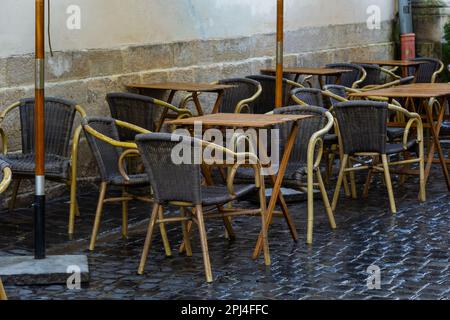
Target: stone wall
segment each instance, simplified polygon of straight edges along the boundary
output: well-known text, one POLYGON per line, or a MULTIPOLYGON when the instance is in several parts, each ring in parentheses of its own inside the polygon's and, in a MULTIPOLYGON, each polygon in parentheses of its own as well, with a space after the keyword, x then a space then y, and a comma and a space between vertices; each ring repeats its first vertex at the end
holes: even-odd
POLYGON ((414 30, 416 34, 416 40, 417 54, 423 56, 428 56, 442 58, 443 27, 449 21, 450 13, 450 0, 412 0, 413 10, 413 14, 414 30))
MULTIPOLYGON (((108 115, 109 111, 105 101, 105 96, 108 92, 125 91, 125 85, 131 83, 143 83, 151 81, 195 81, 208 82, 223 78, 257 74, 261 68, 268 67, 274 64, 275 42, 275 34, 262 34, 253 36, 229 39, 188 41, 151 45, 132 46, 106 50, 88 50, 64 52, 55 52, 54 57, 48 57, 47 66, 47 95, 57 96, 74 100, 85 108, 89 115, 108 115)), ((381 30, 369 30, 365 24, 353 24, 307 28, 286 32, 285 62, 286 66, 322 66, 327 63, 336 62, 347 62, 356 59, 372 59, 393 58, 394 46, 392 42, 392 21, 384 21, 381 30)), ((21 98, 33 95, 34 60, 32 54, 0 58, 0 105, 2 109, 21 98)), ((80 176, 83 181, 95 175, 94 167, 90 153, 83 138, 80 153, 80 176)), ((20 150, 20 135, 18 125, 18 114, 12 114, 3 124, 10 136, 10 150, 20 150)), ((210 99, 204 96, 205 108, 211 108, 210 99)), ((50 189, 59 194, 61 188, 51 185, 50 189)))

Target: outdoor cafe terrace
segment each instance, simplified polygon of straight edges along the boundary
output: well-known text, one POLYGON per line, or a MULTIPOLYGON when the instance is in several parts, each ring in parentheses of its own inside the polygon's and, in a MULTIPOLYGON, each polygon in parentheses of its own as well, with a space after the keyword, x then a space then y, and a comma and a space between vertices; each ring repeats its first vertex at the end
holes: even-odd
POLYGON ((335 2, 308 0, 306 6, 280 0, 251 2, 203 1, 136 1, 136 8, 124 7, 123 2, 99 0, 94 4, 66 4, 38 0, 26 10, 22 4, 8 0, 0 5, 0 10, 32 22, 0 29, 0 33, 0 100, 0 300, 95 300, 99 299, 194 300, 270 300, 377 299, 450 300, 450 194, 450 124, 448 68, 442 44, 426 40, 430 30, 417 23, 417 14, 427 12, 429 24, 442 25, 424 1, 416 1, 405 10, 405 2, 348 0, 335 2), (93 21, 92 14, 100 14, 102 5, 114 10, 103 21, 93 21), (166 24, 167 6, 176 24, 166 24), (351 3, 352 14, 338 5, 351 3))

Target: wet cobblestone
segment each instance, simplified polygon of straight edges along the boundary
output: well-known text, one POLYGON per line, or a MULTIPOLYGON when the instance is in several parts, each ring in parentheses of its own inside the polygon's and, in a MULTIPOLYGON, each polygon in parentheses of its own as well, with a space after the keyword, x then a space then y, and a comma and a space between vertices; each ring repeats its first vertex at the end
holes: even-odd
MULTIPOLYGON (((214 283, 205 283, 199 240, 194 231, 192 240, 194 255, 191 259, 177 253, 181 239, 181 231, 178 225, 171 225, 168 231, 174 256, 166 259, 160 238, 157 232, 144 277, 136 274, 143 243, 150 208, 144 204, 134 203, 130 208, 130 237, 126 241, 119 238, 121 211, 119 205, 106 205, 102 227, 102 236, 94 253, 86 251, 91 229, 97 196, 96 192, 85 192, 79 200, 82 217, 77 220, 75 240, 69 241, 66 236, 67 214, 67 198, 55 200, 48 204, 48 237, 49 253, 88 254, 92 281, 80 290, 69 290, 63 285, 54 285, 45 287, 29 286, 24 287, 6 286, 10 299, 450 299, 449 241, 450 237, 450 198, 439 170, 434 170, 427 188, 428 200, 424 205, 417 201, 418 187, 416 179, 409 179, 404 186, 395 186, 398 214, 390 215, 386 192, 378 176, 367 199, 352 200, 342 197, 335 215, 338 227, 335 231, 330 230, 321 201, 315 203, 314 245, 306 246, 306 203, 292 204, 290 208, 301 237, 298 243, 293 243, 283 220, 276 220, 269 232, 272 263, 270 268, 265 267, 262 260, 252 261, 251 256, 259 230, 259 219, 246 217, 235 219, 233 223, 237 236, 236 242, 225 240, 223 225, 218 221, 206 220, 214 283), (373 264, 381 267, 381 290, 367 289, 367 268, 373 264)), ((6 211, 0 213, 0 255, 27 254, 32 253, 32 209, 20 209, 11 213, 6 211)), ((238 206, 250 206, 248 202, 240 202, 238 206)))

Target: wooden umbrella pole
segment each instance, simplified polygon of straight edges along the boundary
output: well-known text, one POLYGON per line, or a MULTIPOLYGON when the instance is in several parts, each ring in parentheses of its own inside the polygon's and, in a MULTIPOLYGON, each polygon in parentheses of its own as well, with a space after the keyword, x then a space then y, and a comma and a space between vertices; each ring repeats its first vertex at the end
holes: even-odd
POLYGON ((35 245, 35 259, 45 259, 45 168, 45 150, 44 141, 45 129, 44 131, 45 81, 44 75, 45 67, 45 5, 44 0, 35 0, 35 11, 36 15, 35 20, 35 100, 35 115, 34 119, 35 123, 35 176, 36 174, 35 187, 34 220, 35 237, 34 239, 35 245))
POLYGON ((283 52, 284 24, 284 0, 277 0, 277 37, 276 60, 276 98, 275 105, 277 108, 282 107, 283 95, 283 52))

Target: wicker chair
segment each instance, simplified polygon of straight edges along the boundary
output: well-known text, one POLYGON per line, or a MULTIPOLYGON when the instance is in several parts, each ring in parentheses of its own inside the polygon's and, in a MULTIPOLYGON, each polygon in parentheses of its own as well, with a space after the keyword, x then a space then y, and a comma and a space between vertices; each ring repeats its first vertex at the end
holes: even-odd
MULTIPOLYGON (((111 93, 107 95, 106 99, 109 105, 111 116, 115 119, 130 123, 153 132, 159 132, 163 125, 164 120, 169 112, 174 112, 176 117, 192 116, 192 113, 186 109, 181 109, 163 101, 146 96, 128 93, 111 93)), ((133 141, 136 134, 134 131, 124 128, 119 128, 119 136, 121 141, 133 141)))
MULTIPOLYGON (((271 112, 275 109, 275 98, 276 78, 272 76, 262 75, 254 75, 246 77, 248 78, 257 81, 261 84, 262 88, 262 94, 252 103, 253 113, 258 114, 263 114, 271 112)), ((303 88, 303 86, 297 83, 287 79, 283 79, 283 101, 282 105, 285 106, 289 105, 291 100, 290 93, 292 89, 297 88, 303 88)))
MULTIPOLYGON (((85 112, 81 107, 70 101, 58 98, 46 97, 45 102, 45 175, 46 179, 57 181, 62 181, 70 186, 70 207, 68 233, 70 237, 74 234, 75 215, 79 213, 76 198, 76 189, 78 145, 81 131, 81 127, 76 128, 72 135, 76 112, 82 117, 85 117, 85 112), (73 141, 70 147, 71 140, 73 141)), ((21 180, 34 178, 35 173, 34 110, 34 99, 24 99, 5 109, 0 115, 0 134, 3 144, 3 154, 0 158, 8 162, 14 175, 14 179, 13 194, 9 205, 10 211, 14 209, 17 196, 21 180), (8 153, 8 144, 7 137, 3 128, 3 124, 7 115, 17 108, 19 109, 22 144, 22 149, 20 153, 8 153)))
POLYGON ((115 119, 104 117, 87 117, 82 120, 82 126, 86 136, 88 143, 96 161, 100 174, 101 184, 94 225, 89 250, 94 250, 100 224, 104 203, 122 202, 122 236, 125 238, 128 234, 128 202, 135 199, 150 202, 150 197, 143 197, 129 192, 129 189, 135 188, 148 187, 149 183, 148 178, 146 174, 141 174, 127 175, 124 162, 129 155, 130 151, 138 149, 135 143, 119 141, 119 127, 128 129, 138 133, 148 133, 149 131, 134 125, 115 119), (107 189, 109 186, 122 187, 122 197, 106 198, 107 189))
MULTIPOLYGON (((352 72, 343 73, 340 78, 340 82, 339 84, 349 88, 358 88, 365 79, 366 77, 366 71, 360 66, 355 64, 345 63, 335 63, 326 65, 326 68, 343 69, 351 70, 352 72)), ((325 79, 325 84, 329 85, 330 84, 336 84, 338 78, 335 76, 327 76, 325 79)))
POLYGON ((416 58, 412 61, 425 62, 427 63, 420 64, 417 69, 411 68, 410 72, 413 76, 415 74, 415 83, 433 83, 437 82, 439 74, 443 72, 444 68, 444 64, 439 59, 420 57, 422 58, 416 58))
POLYGON ((207 282, 213 281, 208 249, 206 232, 204 222, 204 207, 217 207, 219 214, 207 214, 206 217, 222 218, 242 214, 260 214, 264 241, 264 250, 265 264, 270 265, 269 249, 267 240, 266 213, 264 182, 261 178, 261 166, 259 160, 252 153, 238 154, 227 149, 186 136, 158 133, 153 134, 137 135, 136 141, 153 189, 155 202, 149 225, 138 273, 143 275, 155 225, 167 222, 182 222, 184 245, 188 257, 192 255, 190 242, 188 221, 192 220, 197 223, 199 230, 207 282), (203 147, 212 148, 235 160, 228 177, 227 185, 201 186, 201 166, 194 161, 195 149, 201 152, 203 147), (259 189, 260 208, 256 210, 241 210, 222 207, 226 204, 249 194, 253 193, 259 189), (254 184, 233 186, 234 175, 238 167, 250 163, 255 172, 254 179, 254 184), (190 153, 191 158, 189 163, 179 163, 172 158, 172 150, 179 147, 194 151, 190 153), (163 207, 169 204, 181 207, 181 217, 171 218, 163 218, 162 213, 163 207), (189 209, 194 207, 194 213, 189 209))
MULTIPOLYGON (((323 146, 323 139, 333 126, 334 121, 330 112, 323 108, 312 106, 290 106, 292 107, 279 108, 274 111, 275 114, 301 114, 314 115, 315 117, 304 119, 301 123, 295 145, 290 158, 286 172, 287 179, 284 182, 286 186, 297 187, 307 192, 308 199, 307 228, 307 243, 312 245, 313 239, 314 206, 313 187, 318 186, 321 193, 323 202, 329 221, 331 228, 335 229, 336 225, 322 177, 320 168, 323 146), (306 175, 306 181, 303 180, 306 175)), ((282 125, 280 135, 280 144, 284 145, 283 141, 287 141, 291 125, 282 125)))
MULTIPOLYGON (((12 177, 12 172, 8 163, 4 161, 0 160, 0 194, 2 194, 9 187, 12 177)), ((7 300, 7 296, 0 277, 0 300, 7 300)))
POLYGON ((254 80, 243 78, 235 78, 233 79, 226 79, 218 81, 217 83, 223 85, 233 85, 234 87, 225 91, 220 105, 218 110, 213 110, 213 113, 240 113, 246 111, 252 113, 252 103, 260 96, 262 91, 262 87, 260 83, 254 80))
POLYGON ((336 208, 344 176, 346 172, 353 172, 357 170, 369 170, 369 174, 366 185, 368 187, 374 171, 384 172, 384 175, 389 197, 391 211, 396 214, 396 206, 393 192, 389 166, 400 166, 406 164, 419 163, 420 188, 419 197, 420 201, 425 201, 424 157, 423 134, 423 127, 421 117, 417 114, 408 112, 407 110, 397 106, 382 102, 366 101, 351 101, 340 103, 334 106, 334 112, 337 122, 342 140, 342 147, 344 152, 344 156, 340 166, 340 171, 332 205, 333 212, 336 208), (409 120, 406 126, 403 143, 387 143, 387 123, 389 110, 403 113, 409 120), (409 151, 418 153, 418 157, 413 159, 407 159, 402 161, 390 162, 388 156, 404 153, 405 151, 409 151), (358 167, 348 166, 350 159, 355 162, 359 162, 357 156, 370 156, 376 159, 381 158, 382 166, 375 160, 370 166, 364 162, 360 162, 358 167), (409 133, 412 125, 417 125, 417 138, 410 138, 409 133))
POLYGON ((363 67, 367 74, 366 78, 359 84, 359 88, 367 89, 373 87, 375 87, 401 79, 401 77, 387 69, 383 68, 378 65, 368 64, 359 64, 359 66, 363 67))
MULTIPOLYGON (((313 117, 302 120, 299 129, 293 150, 288 163, 283 182, 284 187, 299 189, 307 193, 308 203, 307 243, 312 244, 313 232, 314 208, 313 209, 314 200, 313 193, 314 187, 319 187, 331 227, 336 228, 335 221, 324 185, 320 168, 320 163, 323 152, 323 138, 333 126, 333 118, 330 112, 323 108, 314 106, 293 106, 274 109, 274 114, 298 114, 313 115, 313 117)), ((280 130, 280 146, 284 146, 290 132, 292 124, 274 127, 280 130)), ((238 171, 237 178, 241 181, 249 181, 251 178, 251 173, 247 168, 243 168, 238 171)), ((274 177, 269 177, 272 179, 267 179, 268 183, 274 183, 274 177)))
MULTIPOLYGON (((332 105, 332 101, 335 101, 338 97, 332 92, 328 91, 321 91, 320 89, 308 88, 303 89, 296 89, 291 92, 293 101, 301 106, 305 106, 309 105, 321 107, 329 110, 332 105)), ((323 137, 324 145, 324 157, 326 164, 325 184, 328 184, 333 171, 333 165, 335 161, 335 155, 339 154, 341 160, 343 155, 339 147, 339 138, 336 129, 334 127, 323 137)), ((350 197, 350 190, 347 185, 346 180, 344 186, 345 186, 346 194, 350 197)), ((336 86, 341 88, 345 91, 345 87, 341 86, 336 86)), ((346 101, 343 99, 338 102, 346 101)), ((329 86, 335 86, 334 84, 329 86)))

